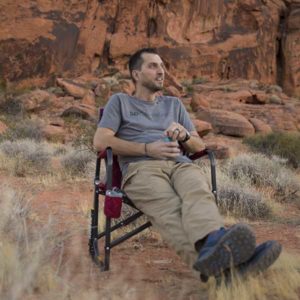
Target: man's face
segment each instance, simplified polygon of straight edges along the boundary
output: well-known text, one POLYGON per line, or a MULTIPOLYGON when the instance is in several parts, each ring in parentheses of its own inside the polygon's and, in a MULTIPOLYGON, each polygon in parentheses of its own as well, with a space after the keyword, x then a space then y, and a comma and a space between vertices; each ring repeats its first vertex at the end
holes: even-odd
POLYGON ((152 92, 156 92, 161 90, 163 89, 164 75, 165 74, 164 69, 165 68, 163 63, 159 55, 150 53, 142 53, 143 63, 140 70, 135 70, 136 72, 136 85, 140 85, 145 88, 152 92))

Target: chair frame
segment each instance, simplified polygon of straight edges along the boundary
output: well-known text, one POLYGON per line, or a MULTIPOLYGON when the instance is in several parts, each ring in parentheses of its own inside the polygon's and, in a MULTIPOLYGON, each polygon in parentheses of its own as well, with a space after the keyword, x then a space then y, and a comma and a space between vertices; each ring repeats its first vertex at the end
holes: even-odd
MULTIPOLYGON (((149 221, 113 240, 111 237, 111 233, 120 228, 128 225, 143 215, 143 212, 137 209, 128 197, 123 193, 122 201, 125 203, 138 210, 135 214, 123 220, 112 226, 111 222, 111 218, 106 216, 105 225, 105 230, 99 233, 99 222, 98 218, 99 212, 99 196, 107 194, 105 192, 115 188, 120 189, 120 184, 121 174, 117 158, 113 153, 110 147, 103 152, 97 155, 94 183, 94 192, 93 207, 91 210, 91 222, 89 244, 89 252, 93 261, 99 266, 101 271, 108 271, 110 267, 110 257, 111 249, 153 225, 149 221), (106 165, 106 183, 102 182, 100 178, 101 161, 104 160, 106 165), (99 249, 98 241, 104 237, 104 257, 102 260, 99 249)), ((210 150, 206 149, 189 156, 193 160, 194 160, 207 155, 210 161, 211 173, 212 193, 214 194, 216 202, 217 201, 216 167, 214 153, 210 150)))

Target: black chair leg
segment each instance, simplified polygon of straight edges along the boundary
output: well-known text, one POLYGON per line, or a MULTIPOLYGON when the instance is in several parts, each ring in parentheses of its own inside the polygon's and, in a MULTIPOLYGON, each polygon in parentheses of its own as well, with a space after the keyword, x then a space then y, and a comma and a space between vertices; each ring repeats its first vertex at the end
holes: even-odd
POLYGON ((111 242, 111 218, 107 217, 106 218, 105 235, 105 247, 104 251, 105 255, 104 260, 104 266, 103 271, 108 271, 110 266, 110 260, 111 242))

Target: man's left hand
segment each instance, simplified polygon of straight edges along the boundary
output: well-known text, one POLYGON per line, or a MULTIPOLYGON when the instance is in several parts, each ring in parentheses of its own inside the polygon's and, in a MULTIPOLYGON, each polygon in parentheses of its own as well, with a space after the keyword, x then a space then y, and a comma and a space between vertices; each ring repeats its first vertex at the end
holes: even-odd
POLYGON ((174 122, 166 129, 165 134, 174 141, 176 140, 179 141, 183 141, 186 137, 187 131, 181 124, 174 122))

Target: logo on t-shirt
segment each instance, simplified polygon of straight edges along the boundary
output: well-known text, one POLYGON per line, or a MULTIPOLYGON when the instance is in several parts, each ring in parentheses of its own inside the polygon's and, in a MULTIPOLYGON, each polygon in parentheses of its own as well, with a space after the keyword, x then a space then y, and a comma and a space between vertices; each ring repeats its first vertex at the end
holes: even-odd
POLYGON ((142 113, 140 112, 134 111, 130 111, 130 116, 138 116, 142 113))

